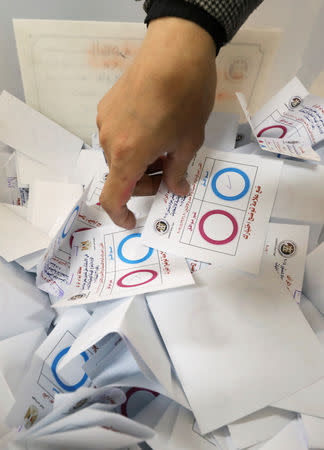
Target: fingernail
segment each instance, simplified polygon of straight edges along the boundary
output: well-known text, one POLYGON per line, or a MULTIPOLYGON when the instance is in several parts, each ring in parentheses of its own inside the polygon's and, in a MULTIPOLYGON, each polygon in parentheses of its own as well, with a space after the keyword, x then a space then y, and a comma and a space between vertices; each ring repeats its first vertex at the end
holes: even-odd
POLYGON ((189 184, 186 179, 182 179, 177 185, 177 191, 178 195, 186 196, 189 192, 190 187, 189 184))

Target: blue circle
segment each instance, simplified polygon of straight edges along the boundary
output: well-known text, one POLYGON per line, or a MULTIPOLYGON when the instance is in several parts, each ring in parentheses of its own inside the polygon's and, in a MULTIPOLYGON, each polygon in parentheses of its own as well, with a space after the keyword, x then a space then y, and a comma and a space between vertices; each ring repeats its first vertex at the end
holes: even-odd
POLYGON ((136 260, 132 260, 128 259, 123 255, 122 250, 122 249, 124 245, 129 239, 134 238, 141 237, 141 233, 132 233, 124 238, 119 244, 117 251, 118 257, 124 262, 130 264, 134 264, 141 263, 145 261, 150 258, 153 252, 153 248, 150 247, 147 253, 143 258, 136 260))
MULTIPOLYGON (((57 367, 58 364, 61 358, 68 352, 71 347, 66 347, 66 348, 59 352, 52 363, 51 370, 56 381, 60 387, 66 391, 71 392, 73 392, 80 388, 80 387, 84 385, 88 378, 87 374, 85 373, 82 379, 76 384, 71 386, 64 384, 58 376, 56 371, 57 367)), ((82 352, 81 355, 86 362, 89 358, 88 355, 84 352, 82 352)))
POLYGON ((231 168, 226 168, 219 171, 215 174, 212 180, 212 189, 215 195, 224 200, 230 201, 234 201, 239 199, 243 197, 248 193, 250 186, 250 181, 246 173, 239 169, 230 167, 231 168), (244 188, 241 193, 238 194, 233 196, 227 196, 222 194, 217 188, 216 184, 217 180, 222 174, 226 173, 228 172, 232 172, 237 173, 243 177, 245 185, 244 188))
POLYGON ((75 208, 70 215, 64 227, 62 234, 62 238, 64 239, 68 234, 70 230, 75 219, 73 221, 70 226, 68 230, 66 230, 66 227, 69 222, 70 218, 72 217, 74 213, 79 211, 79 206, 76 206, 75 208))

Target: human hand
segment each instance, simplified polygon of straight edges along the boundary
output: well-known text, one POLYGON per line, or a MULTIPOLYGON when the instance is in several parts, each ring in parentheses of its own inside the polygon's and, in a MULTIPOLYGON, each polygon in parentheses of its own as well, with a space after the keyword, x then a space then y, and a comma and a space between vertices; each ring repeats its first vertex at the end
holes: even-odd
POLYGON ((97 123, 101 142, 110 170, 100 198, 100 203, 117 225, 130 229, 136 226, 135 217, 126 205, 131 195, 153 195, 158 189, 162 175, 149 176, 150 172, 163 169, 163 178, 171 192, 181 196, 188 194, 189 186, 186 180, 186 170, 192 158, 204 141, 204 129, 214 103, 216 83, 215 46, 213 39, 206 31, 191 21, 171 17, 158 19, 151 22, 139 53, 130 67, 104 97, 98 105, 97 123))

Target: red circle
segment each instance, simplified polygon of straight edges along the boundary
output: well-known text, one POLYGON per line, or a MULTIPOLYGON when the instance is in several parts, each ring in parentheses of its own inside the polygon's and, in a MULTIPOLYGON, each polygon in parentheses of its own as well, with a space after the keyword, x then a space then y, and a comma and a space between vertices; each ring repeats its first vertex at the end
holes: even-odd
POLYGON ((156 271, 152 270, 148 270, 140 269, 142 270, 137 270, 130 272, 123 276, 117 281, 117 285, 120 287, 134 287, 142 285, 150 282, 155 279, 158 275, 158 274, 156 271), (141 273, 142 272, 147 272, 151 274, 152 276, 150 279, 141 283, 130 285, 125 285, 123 282, 124 279, 133 274, 137 273, 141 273))
POLYGON ((80 232, 82 231, 91 230, 91 228, 81 228, 77 230, 71 235, 70 240, 70 247, 72 250, 72 246, 74 238, 74 233, 80 232))
POLYGON ((137 392, 141 391, 145 391, 151 393, 154 397, 158 397, 160 394, 156 392, 149 389, 143 388, 133 387, 126 392, 126 400, 121 406, 121 413, 126 417, 128 417, 127 410, 127 405, 129 400, 132 396, 134 394, 137 392))
POLYGON ((281 125, 272 125, 274 126, 269 126, 262 129, 257 135, 257 137, 262 137, 262 134, 266 131, 273 128, 278 128, 282 130, 282 133, 280 137, 278 138, 282 138, 286 135, 287 131, 287 128, 285 126, 281 125))
POLYGON ((208 242, 212 244, 219 245, 223 245, 228 243, 232 241, 236 236, 238 232, 238 225, 236 220, 231 214, 226 211, 222 210, 212 210, 203 215, 199 223, 199 231, 202 237, 208 242), (207 236, 207 235, 204 230, 204 224, 207 218, 214 214, 218 214, 223 215, 230 219, 232 223, 233 227, 233 231, 229 237, 223 240, 214 240, 207 236))

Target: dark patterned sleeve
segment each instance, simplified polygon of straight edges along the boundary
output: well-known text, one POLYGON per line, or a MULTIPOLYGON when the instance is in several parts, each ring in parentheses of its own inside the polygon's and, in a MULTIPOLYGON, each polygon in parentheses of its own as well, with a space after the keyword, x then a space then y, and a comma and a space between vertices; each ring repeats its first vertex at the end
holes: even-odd
POLYGON ((204 28, 211 34, 216 44, 217 50, 231 39, 253 11, 263 0, 146 0, 144 3, 144 8, 147 14, 145 22, 148 23, 152 20, 161 17, 172 16, 184 18, 195 22, 204 28))

